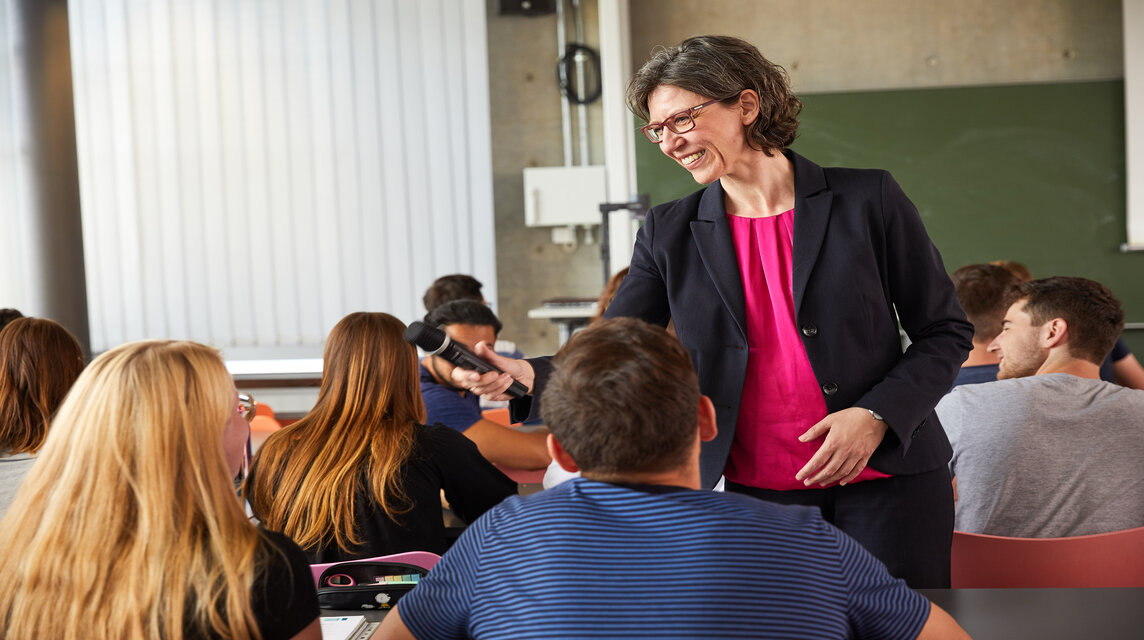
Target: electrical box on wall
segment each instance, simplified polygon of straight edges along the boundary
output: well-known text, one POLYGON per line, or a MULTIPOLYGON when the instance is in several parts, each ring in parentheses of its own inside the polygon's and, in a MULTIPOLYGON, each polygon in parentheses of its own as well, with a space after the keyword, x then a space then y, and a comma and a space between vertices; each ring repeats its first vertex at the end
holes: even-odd
POLYGON ((498 11, 499 15, 526 15, 530 16, 550 14, 555 12, 555 4, 556 0, 498 0, 498 11))
POLYGON ((597 225, 601 222, 600 204, 606 201, 606 175, 604 166, 581 166, 577 167, 538 167, 524 168, 525 222, 529 226, 597 225))

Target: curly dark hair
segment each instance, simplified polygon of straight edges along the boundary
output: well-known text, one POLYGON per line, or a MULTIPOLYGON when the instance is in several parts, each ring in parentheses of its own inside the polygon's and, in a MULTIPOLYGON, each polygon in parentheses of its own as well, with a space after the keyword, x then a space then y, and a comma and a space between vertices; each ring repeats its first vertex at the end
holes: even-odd
POLYGON ((791 91, 788 75, 784 68, 767 60, 754 45, 735 37, 706 35, 689 38, 677 45, 660 50, 635 73, 627 88, 626 99, 630 110, 645 121, 649 119, 648 99, 651 93, 660 85, 670 85, 730 104, 737 100, 743 90, 752 89, 759 95, 761 113, 748 128, 747 135, 752 147, 771 155, 773 150, 783 150, 793 142, 796 136, 802 103, 791 91))

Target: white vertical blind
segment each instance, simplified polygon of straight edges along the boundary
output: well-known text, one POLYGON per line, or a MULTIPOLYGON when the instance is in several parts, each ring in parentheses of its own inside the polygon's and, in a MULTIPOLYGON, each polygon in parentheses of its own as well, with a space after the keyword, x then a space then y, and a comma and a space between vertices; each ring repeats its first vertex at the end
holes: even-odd
POLYGON ((313 353, 340 316, 356 310, 387 311, 408 322, 422 315, 420 296, 434 278, 449 273, 471 273, 483 282, 489 299, 496 297, 485 3, 478 0, 73 0, 69 4, 92 349, 98 351, 139 338, 187 338, 226 348, 229 356, 268 357, 313 353))

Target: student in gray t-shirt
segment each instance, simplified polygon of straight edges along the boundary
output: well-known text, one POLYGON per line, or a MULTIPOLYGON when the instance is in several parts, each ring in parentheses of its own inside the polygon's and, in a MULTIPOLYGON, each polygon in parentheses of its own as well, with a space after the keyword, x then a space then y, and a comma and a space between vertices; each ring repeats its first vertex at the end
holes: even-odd
POLYGON ((1101 284, 1081 278, 1050 278, 1021 284, 1015 291, 1000 334, 989 347, 1002 356, 998 381, 955 388, 935 409, 955 450, 950 464, 957 492, 955 530, 1019 537, 1059 537, 1092 534, 1144 526, 1144 392, 1100 381, 1098 368, 1122 329, 1123 317, 1118 300, 1101 284))

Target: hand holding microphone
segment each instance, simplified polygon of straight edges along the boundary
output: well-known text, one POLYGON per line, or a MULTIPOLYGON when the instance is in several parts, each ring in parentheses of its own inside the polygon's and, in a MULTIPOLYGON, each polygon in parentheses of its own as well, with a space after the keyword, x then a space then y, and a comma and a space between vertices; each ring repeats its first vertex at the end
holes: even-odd
MULTIPOLYGON (((496 393, 486 388, 506 372, 488 360, 477 355, 464 346, 454 341, 442 330, 419 321, 413 321, 403 334, 406 341, 419 347, 430 355, 440 356, 457 367, 482 374, 496 373, 498 376, 483 376, 474 386, 472 378, 459 385, 492 399, 500 399, 496 393)), ((520 398, 528 394, 529 387, 515 379, 503 393, 512 398, 520 398)), ((514 362, 494 355, 490 358, 495 358, 509 362, 514 362)), ((454 374, 454 382, 459 382, 454 374)))

